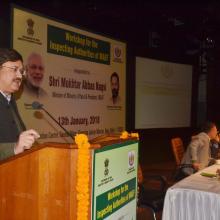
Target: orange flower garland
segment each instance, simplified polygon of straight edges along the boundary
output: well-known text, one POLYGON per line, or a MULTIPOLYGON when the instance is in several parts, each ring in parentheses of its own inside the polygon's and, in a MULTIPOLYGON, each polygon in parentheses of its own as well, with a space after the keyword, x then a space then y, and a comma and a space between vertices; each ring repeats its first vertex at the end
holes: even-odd
POLYGON ((139 139, 139 134, 137 133, 133 133, 129 134, 127 131, 123 131, 120 137, 122 139, 126 139, 130 137, 134 137, 138 139, 139 139))
POLYGON ((139 139, 139 134, 137 133, 131 133, 130 136, 133 137, 137 137, 135 138, 139 139))
POLYGON ((130 136, 129 135, 127 131, 123 131, 120 137, 122 139, 126 139, 130 136))
POLYGON ((77 171, 77 183, 76 187, 77 195, 77 220, 88 220, 89 204, 89 156, 90 158, 89 151, 90 145, 88 141, 88 137, 84 134, 77 134, 75 137, 75 141, 77 145, 79 150, 78 150, 77 171))

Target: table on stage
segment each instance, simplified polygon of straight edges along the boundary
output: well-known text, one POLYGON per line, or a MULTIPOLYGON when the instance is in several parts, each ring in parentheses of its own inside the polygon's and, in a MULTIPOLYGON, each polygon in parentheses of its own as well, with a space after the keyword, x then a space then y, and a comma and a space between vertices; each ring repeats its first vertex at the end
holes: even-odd
POLYGON ((213 165, 209 167, 186 178, 169 188, 166 194, 163 211, 163 220, 220 220, 220 179, 214 177, 210 177, 202 176, 201 173, 215 174, 217 169, 220 169, 220 165, 213 165))

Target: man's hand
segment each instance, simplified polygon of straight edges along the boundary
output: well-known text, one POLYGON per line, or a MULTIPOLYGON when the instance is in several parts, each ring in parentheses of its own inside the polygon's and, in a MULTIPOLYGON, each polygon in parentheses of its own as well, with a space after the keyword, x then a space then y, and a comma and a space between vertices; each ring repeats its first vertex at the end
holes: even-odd
POLYGON ((27 130, 21 133, 17 142, 15 146, 15 151, 14 149, 15 154, 18 154, 22 152, 26 149, 30 149, 35 141, 35 140, 39 138, 40 136, 35 130, 31 129, 29 130, 27 130))
POLYGON ((200 163, 195 162, 193 163, 192 164, 193 168, 197 171, 198 171, 200 167, 200 163))

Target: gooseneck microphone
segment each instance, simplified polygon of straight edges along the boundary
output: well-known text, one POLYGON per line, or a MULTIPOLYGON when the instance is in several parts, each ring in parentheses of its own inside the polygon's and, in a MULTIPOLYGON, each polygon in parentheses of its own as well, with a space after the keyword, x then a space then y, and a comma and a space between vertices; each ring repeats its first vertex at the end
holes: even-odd
POLYGON ((73 139, 72 135, 54 118, 43 106, 44 105, 36 101, 34 101, 31 105, 33 109, 37 110, 42 109, 52 120, 56 122, 57 125, 58 123, 59 127, 61 127, 65 132, 65 133, 73 139))

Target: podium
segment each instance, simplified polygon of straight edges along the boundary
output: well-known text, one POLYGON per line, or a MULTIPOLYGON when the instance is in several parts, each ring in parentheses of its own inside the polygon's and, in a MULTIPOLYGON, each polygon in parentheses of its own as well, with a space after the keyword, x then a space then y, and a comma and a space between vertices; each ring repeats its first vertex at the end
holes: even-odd
MULTIPOLYGON (((77 175, 76 176, 78 151, 77 145, 73 144, 51 143, 44 143, 22 153, 0 162, 0 219, 5 220, 77 220, 76 212, 77 210, 77 193, 76 189, 77 175)), ((136 138, 125 140, 120 139, 114 136, 101 138, 97 138, 91 141, 90 156, 90 178, 89 182, 90 186, 90 208, 88 220, 93 219, 119 219, 114 216, 127 214, 125 213, 133 207, 133 211, 132 215, 136 215, 137 169, 138 142, 136 138), (124 167, 125 171, 121 172, 122 155, 125 155, 125 160, 129 161, 124 167), (120 179, 124 175, 130 177, 125 181, 120 179), (117 156, 121 150, 121 155, 117 156), (122 214, 119 212, 122 208, 122 214)))

